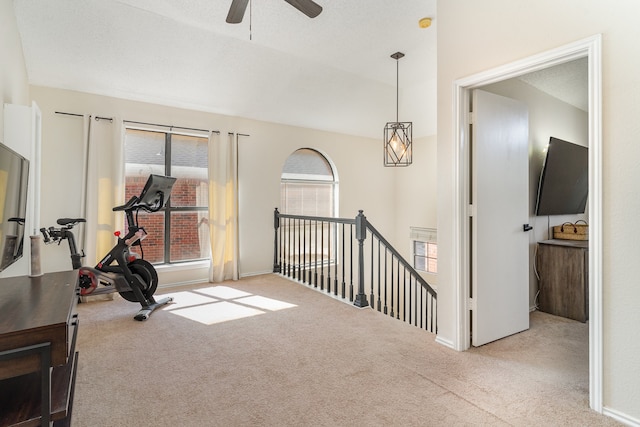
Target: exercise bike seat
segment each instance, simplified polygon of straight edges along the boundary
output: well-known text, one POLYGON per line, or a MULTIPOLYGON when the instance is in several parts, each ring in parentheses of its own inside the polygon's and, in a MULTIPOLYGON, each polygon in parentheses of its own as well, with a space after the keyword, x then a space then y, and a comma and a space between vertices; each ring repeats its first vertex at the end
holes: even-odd
POLYGON ((63 226, 71 225, 73 226, 79 223, 82 223, 87 221, 83 218, 61 218, 57 220, 57 224, 63 226))

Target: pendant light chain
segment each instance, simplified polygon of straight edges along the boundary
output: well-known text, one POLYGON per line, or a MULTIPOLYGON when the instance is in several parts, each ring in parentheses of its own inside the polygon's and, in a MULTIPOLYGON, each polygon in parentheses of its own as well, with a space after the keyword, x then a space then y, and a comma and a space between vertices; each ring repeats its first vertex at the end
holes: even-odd
POLYGON ((399 122, 399 60, 397 57, 396 60, 397 70, 396 75, 397 79, 396 80, 396 122, 399 122))

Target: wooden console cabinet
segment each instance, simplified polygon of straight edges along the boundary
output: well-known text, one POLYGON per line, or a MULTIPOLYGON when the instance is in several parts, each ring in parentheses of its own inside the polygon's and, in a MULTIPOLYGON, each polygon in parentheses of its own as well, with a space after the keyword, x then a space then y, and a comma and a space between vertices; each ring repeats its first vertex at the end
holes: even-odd
POLYGON ((18 277, 0 279, 0 353, 12 354, 11 359, 0 361, 0 426, 41 426, 41 360, 50 360, 45 376, 50 374, 50 388, 48 392, 51 404, 50 417, 55 426, 70 425, 77 360, 75 345, 78 323, 76 307, 78 297, 77 280, 77 271, 46 274, 36 278, 18 277), (31 346, 47 343, 46 353, 22 356, 31 346))
POLYGON ((539 309, 544 312, 584 322, 588 320, 589 304, 588 297, 589 293, 588 250, 588 241, 559 240, 556 239, 538 242, 537 260, 536 264, 539 277, 539 309))

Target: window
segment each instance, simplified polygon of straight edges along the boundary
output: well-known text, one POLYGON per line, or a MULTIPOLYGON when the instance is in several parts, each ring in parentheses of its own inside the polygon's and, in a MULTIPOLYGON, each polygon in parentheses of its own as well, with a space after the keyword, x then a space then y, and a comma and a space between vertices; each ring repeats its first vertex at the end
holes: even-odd
POLYGON ((336 202, 337 180, 330 163, 323 155, 312 149, 304 148, 296 151, 288 157, 283 168, 281 179, 281 213, 299 215, 332 217, 336 215, 337 209, 336 202))
POLYGON ((208 212, 208 137, 203 135, 189 135, 153 130, 126 128, 124 149, 125 167, 125 201, 134 196, 139 195, 150 173, 177 177, 168 203, 164 209, 156 213, 139 212, 139 223, 148 233, 143 245, 145 259, 155 264, 173 263, 205 259, 209 259, 210 249, 208 227, 202 225, 207 224, 208 212))
POLYGON ((437 274, 437 233, 435 229, 422 228, 416 227, 411 227, 411 236, 413 260, 413 265, 416 270, 434 274, 437 274))

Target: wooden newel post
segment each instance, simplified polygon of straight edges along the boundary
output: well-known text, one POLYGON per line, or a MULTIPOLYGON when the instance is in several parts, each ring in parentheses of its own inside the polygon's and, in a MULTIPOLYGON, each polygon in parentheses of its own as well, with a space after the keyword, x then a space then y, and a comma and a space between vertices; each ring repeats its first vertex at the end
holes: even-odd
POLYGON ((364 288, 364 241, 366 237, 366 218, 363 214, 363 210, 359 210, 359 214, 355 217, 356 223, 356 238, 358 241, 358 291, 353 304, 358 307, 366 307, 369 305, 367 299, 364 288))
POLYGON ((278 260, 278 232, 280 224, 279 212, 277 206, 274 211, 274 254, 273 273, 281 273, 281 266, 278 260))

